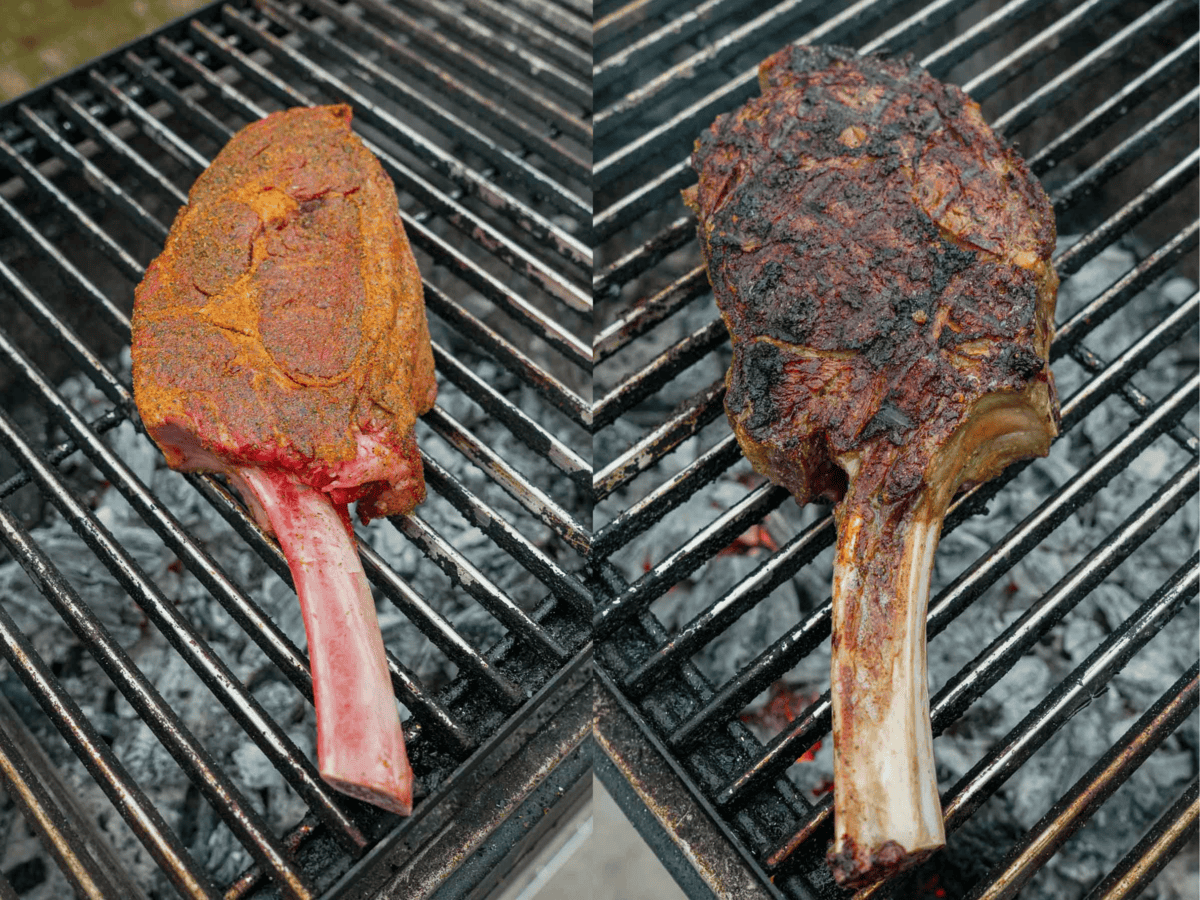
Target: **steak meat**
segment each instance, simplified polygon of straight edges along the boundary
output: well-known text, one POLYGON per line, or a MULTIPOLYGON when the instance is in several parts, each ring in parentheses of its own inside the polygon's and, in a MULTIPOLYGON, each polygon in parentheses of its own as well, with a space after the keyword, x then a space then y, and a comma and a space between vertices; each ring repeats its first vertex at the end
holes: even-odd
POLYGON ((260 523, 277 537, 286 556, 302 607, 311 663, 318 728, 318 763, 322 776, 337 789, 403 815, 411 812, 413 783, 374 603, 359 558, 347 505, 356 501, 360 518, 409 513, 425 496, 423 473, 414 433, 416 417, 433 406, 436 383, 420 278, 400 220, 394 188, 375 158, 352 133, 350 107, 332 106, 281 111, 241 129, 197 179, 158 256, 136 290, 132 342, 134 394, 143 424, 174 469, 223 473, 236 486, 260 523))
POLYGON ((933 556, 946 510, 960 486, 990 479, 1015 460, 1045 454, 1057 432, 1057 401, 1047 360, 1058 281, 1049 261, 1056 240, 1052 206, 1022 160, 991 133, 976 103, 907 60, 862 57, 843 49, 794 46, 769 57, 760 67, 761 96, 716 121, 697 141, 692 162, 700 181, 684 195, 698 216, 699 234, 716 300, 732 337, 733 359, 727 377, 726 412, 752 466, 803 501, 834 500, 838 536, 833 584, 832 695, 835 771, 835 826, 829 861, 838 883, 857 887, 888 876, 945 844, 933 755, 925 665, 925 621, 933 556))

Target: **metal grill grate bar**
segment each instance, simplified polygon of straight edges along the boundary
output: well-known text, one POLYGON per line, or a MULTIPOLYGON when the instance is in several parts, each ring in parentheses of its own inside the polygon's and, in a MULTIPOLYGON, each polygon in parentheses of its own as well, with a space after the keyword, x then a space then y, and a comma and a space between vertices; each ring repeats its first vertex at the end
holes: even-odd
MULTIPOLYGON (((1025 17, 1027 12, 1021 0, 1013 0, 1002 8, 989 15, 924 58, 920 62, 936 77, 944 77, 952 68, 989 43, 1007 33, 1013 24, 1025 17)), ((1113 0, 1093 0, 1089 8, 1093 15, 1099 15, 1113 5, 1113 0)), ((975 100, 982 100, 982 96, 968 92, 975 100)))
POLYGON ((145 895, 124 872, 120 862, 63 782, 47 755, 7 700, 0 696, 0 773, 4 780, 6 795, 21 813, 30 829, 37 834, 78 897, 95 900, 120 896, 132 900, 145 900, 145 895))
POLYGON ((438 371, 457 386, 464 394, 486 409, 529 447, 543 456, 580 488, 590 490, 591 467, 579 454, 540 425, 455 358, 435 341, 433 347, 435 361, 438 371))
MULTIPOLYGON (((460 255, 454 254, 450 245, 421 222, 414 222, 409 234, 410 241, 428 252, 484 295, 515 320, 526 326, 562 354, 566 360, 585 372, 590 372, 592 365, 591 350, 587 343, 554 319, 536 308, 497 278, 460 255)), ((559 384, 559 390, 565 393, 569 390, 559 384)))
POLYGON ((242 38, 269 52, 275 62, 283 64, 297 75, 313 81, 338 100, 352 104, 357 114, 408 150, 418 154, 425 163, 469 193, 479 197, 510 220, 536 236, 550 238, 552 247, 580 266, 591 266, 591 252, 588 247, 523 202, 502 190, 482 175, 463 165, 447 152, 419 134, 344 81, 263 28, 256 26, 245 14, 227 5, 222 9, 226 20, 242 38))
POLYGON ((378 586, 393 603, 462 670, 467 672, 491 694, 515 706, 524 699, 525 694, 522 688, 496 669, 458 633, 450 623, 390 568, 372 548, 359 544, 366 573, 372 584, 378 586))
POLYGON ((683 441, 697 433, 722 413, 725 388, 724 378, 715 381, 697 395, 692 405, 669 418, 658 427, 638 441, 623 454, 598 472, 594 480, 594 494, 597 502, 612 493, 652 466, 683 441))
POLYGON ((1063 679, 1053 691, 982 760, 948 791, 945 813, 947 825, 956 829, 1021 765, 1054 733, 1097 695, 1118 671, 1188 603, 1194 600, 1200 581, 1199 557, 1193 555, 1192 559, 1099 645, 1088 658, 1063 679))
POLYGON ((595 13, 598 17, 594 29, 594 39, 597 45, 608 43, 622 36, 643 22, 664 13, 672 4, 672 0, 631 0, 624 2, 613 0, 609 5, 602 2, 596 5, 595 13))
MULTIPOLYGON (((595 164, 593 178, 597 187, 605 186, 646 159, 674 145, 688 142, 720 112, 734 108, 752 94, 757 82, 757 65, 741 74, 595 164)), ((794 43, 836 43, 858 30, 867 27, 898 4, 900 0, 862 0, 806 34, 794 43)))
POLYGON ((759 521, 789 497, 786 491, 774 485, 766 484, 755 489, 707 525, 622 593, 599 608, 593 620, 594 638, 601 639, 608 636, 644 606, 696 569, 754 523, 759 521))
POLYGON ((24 311, 49 333, 54 334, 76 364, 87 373, 95 386, 110 400, 120 408, 120 416, 123 420, 131 399, 126 388, 94 355, 72 330, 59 320, 43 301, 7 264, 0 262, 0 276, 8 286, 8 295, 15 299, 24 311))
POLYGON ((705 0, 675 17, 659 28, 633 42, 593 67, 592 78, 593 91, 600 91, 613 84, 636 76, 641 68, 656 58, 661 58, 676 46, 749 5, 748 0, 705 0))
MULTIPOLYGON (((416 19, 397 9, 383 4, 382 0, 360 0, 359 5, 367 12, 384 18, 395 28, 429 52, 440 56, 452 65, 469 72, 484 84, 504 84, 509 92, 506 97, 524 109, 549 122, 552 127, 590 147, 592 139, 592 130, 590 124, 541 93, 532 91, 486 59, 453 40, 442 31, 429 28, 416 19)), ((590 106, 590 92, 585 102, 590 106)), ((588 170, 590 179, 590 160, 588 170)))
MULTIPOLYGON (((511 266, 515 271, 532 279, 554 297, 575 308, 590 309, 590 297, 555 270, 518 245, 511 237, 459 204, 456 196, 447 195, 369 140, 363 142, 380 160, 390 175, 409 192, 466 235, 481 235, 495 256, 511 266)), ((203 43, 285 107, 312 104, 311 100, 264 67, 232 42, 221 37, 201 23, 193 21, 190 29, 203 43)), ((590 250, 582 254, 573 238, 565 241, 535 226, 533 220, 524 220, 519 223, 556 252, 580 266, 591 266, 590 250)), ((297 53, 270 36, 266 36, 247 21, 236 17, 235 11, 228 10, 232 23, 241 35, 253 41, 246 31, 273 41, 289 53, 294 70, 308 71, 307 63, 297 53)), ((483 197, 491 197, 495 188, 476 177, 475 186, 484 191, 483 197)), ((386 121, 381 130, 389 130, 386 121)))
POLYGON ((723 321, 718 318, 703 326, 665 350, 655 359, 631 374, 594 405, 593 412, 593 427, 600 428, 612 423, 623 414, 657 391, 682 372, 728 341, 728 333, 723 321))
POLYGON ((590 52, 569 42, 564 41, 542 23, 550 24, 578 44, 591 45, 590 28, 579 18, 555 11, 549 4, 533 3, 528 0, 518 0, 508 3, 500 3, 493 0, 477 0, 474 11, 503 30, 520 37, 526 45, 547 55, 553 56, 576 72, 587 73, 592 65, 590 52), (533 19, 513 7, 538 8, 539 18, 533 19))
MULTIPOLYGON (((936 65, 938 71, 944 72, 953 66, 951 60, 961 60, 1046 5, 1049 0, 1011 0, 1003 6, 954 36, 930 56, 925 57, 922 63, 927 69, 930 63, 936 65)), ((866 54, 879 52, 894 55, 918 40, 923 34, 944 23, 963 11, 963 4, 954 0, 935 0, 861 47, 858 52, 866 54)))
POLYGON ((106 324, 118 335, 128 335, 129 318, 46 238, 4 197, 0 195, 0 216, 9 226, 12 231, 19 233, 30 241, 31 246, 42 258, 50 263, 82 292, 87 300, 97 308, 106 324))
MULTIPOLYGON (((626 674, 621 685, 635 698, 652 689, 654 679, 663 677, 670 666, 690 657, 755 604, 765 597, 834 541, 834 526, 832 516, 827 516, 800 532, 722 598, 689 623, 667 642, 626 674)), ((793 632, 796 642, 789 648, 793 654, 809 642, 800 635, 812 635, 822 640, 829 627, 828 616, 821 611, 819 622, 811 618, 793 632)), ((702 721, 698 718, 687 722, 694 729, 711 727, 711 715, 702 721)), ((688 739, 677 731, 680 746, 688 739)), ((728 711, 726 707, 719 711, 714 708, 711 713, 718 715, 728 711)))
POLYGON ((69 219, 78 226, 88 243, 100 251, 130 280, 140 279, 143 267, 118 244, 70 199, 48 181, 26 160, 5 142, 0 140, 0 151, 13 165, 13 169, 22 176, 23 181, 60 207, 69 219))
POLYGON ((593 278, 593 295, 599 299, 619 296, 620 286, 646 271, 672 252, 683 246, 694 236, 695 228, 692 217, 685 216, 676 220, 659 234, 627 253, 593 278))
MULTIPOLYGON (((166 238, 167 228, 140 204, 117 186, 102 170, 85 158, 29 107, 23 104, 18 109, 20 119, 46 148, 71 169, 84 176, 92 187, 109 203, 120 209, 139 230, 153 241, 160 242, 166 238)), ((31 178, 40 184, 44 183, 51 192, 57 193, 57 189, 36 170, 24 157, 17 154, 13 160, 19 167, 24 180, 28 183, 31 178)), ((129 272, 136 272, 140 267, 125 251, 118 251, 114 263, 129 272)))
POLYGON ((181 138, 133 99, 115 83, 96 69, 89 69, 88 74, 89 81, 100 97, 101 101, 110 104, 112 108, 118 109, 131 119, 143 134, 192 174, 193 178, 207 167, 207 160, 189 143, 181 138))
POLYGON ((606 558, 680 505, 694 493, 712 481, 742 457, 735 435, 731 433, 722 438, 715 446, 706 451, 687 467, 629 506, 598 531, 593 540, 592 552, 598 558, 606 558))
POLYGON ((162 73, 151 67, 150 63, 131 51, 127 51, 121 58, 120 62, 136 80, 131 85, 131 90, 142 88, 168 104, 174 113, 218 145, 224 145, 231 133, 215 116, 194 99, 186 95, 167 80, 162 73))
POLYGON ((1147 834, 1083 900, 1131 900, 1141 895, 1166 864, 1194 838, 1200 813, 1198 782, 1194 780, 1175 803, 1155 824, 1147 834))
MULTIPOLYGON (((305 0, 308 6, 341 25, 346 32, 358 36, 404 66, 406 72, 418 76, 426 89, 444 90, 480 118, 523 146, 525 154, 532 151, 542 155, 548 162, 567 175, 585 183, 590 183, 590 159, 584 159, 555 142, 549 135, 539 133, 529 124, 512 114, 506 106, 491 100, 474 87, 458 78, 453 72, 438 66, 428 58, 411 50, 365 20, 328 0, 305 0)), ((584 222, 590 225, 591 213, 589 204, 584 222)), ((391 10, 396 16, 406 18, 399 10, 391 10)), ((578 198, 574 198, 571 207, 581 202, 578 198)))
MULTIPOLYGON (((770 38, 772 34, 787 31, 796 20, 810 11, 811 0, 784 0, 728 34, 714 41, 711 45, 676 64, 665 72, 627 94, 623 98, 598 112, 593 119, 598 135, 602 137, 626 125, 657 96, 668 90, 680 90, 690 81, 703 76, 718 68, 746 50, 747 45, 770 38)), ((882 9, 894 3, 880 1, 875 9, 882 9)))
MULTIPOLYGON (((1166 80, 1182 75, 1185 69, 1194 67, 1200 52, 1200 34, 1181 44, 1136 78, 1128 82, 1122 89, 1048 143, 1026 161, 1035 174, 1044 174, 1059 162, 1079 150, 1090 140, 1118 119, 1124 112, 1142 101, 1166 80)), ((1021 127, 1015 120, 1022 117, 1025 104, 1021 103, 999 118, 996 124, 1008 134, 1021 127)))
POLYGON ((473 126, 405 83, 390 72, 336 38, 320 33, 312 24, 271 0, 260 0, 258 9, 277 25, 290 30, 351 69, 364 71, 372 87, 405 107, 423 122, 436 126, 444 133, 475 153, 509 177, 518 178, 527 189, 579 222, 591 222, 591 205, 514 153, 497 144, 473 126))
POLYGON ((180 205, 187 203, 187 195, 166 178, 141 155, 60 88, 53 88, 52 95, 54 102, 70 121, 90 137, 127 162, 139 178, 163 192, 180 205))
MULTIPOLYGON (((108 745, 55 676, 29 640, 20 630, 4 606, 0 605, 0 649, 16 673, 78 758, 83 762, 118 812, 180 893, 196 900, 216 900, 220 896, 203 873, 199 871, 178 838, 170 829, 155 806, 129 775, 108 745)), ((0 502, 0 539, 14 556, 28 566, 26 570, 52 600, 78 609, 82 603, 52 564, 18 523, 4 504, 0 502)))
MULTIPOLYGON (((710 291, 706 267, 698 266, 643 302, 638 304, 604 328, 596 336, 593 347, 597 362, 604 361, 664 320, 694 300, 710 291)), ((694 224, 690 231, 689 237, 694 235, 694 224)))
POLYGON ((1168 270, 1177 259, 1196 246, 1200 229, 1200 221, 1193 221, 1189 226, 1145 259, 1108 289, 1057 327, 1051 350, 1052 361, 1060 357, 1126 303, 1168 270))
MULTIPOLYGON (((982 559, 930 600, 926 635, 931 640, 1049 533, 1091 497, 1163 431, 1173 427, 1189 406, 1186 394, 1177 390, 1170 401, 1159 405, 1152 414, 1111 445, 1014 528, 982 559)), ((785 661, 809 650, 830 634, 830 605, 828 600, 749 664, 738 677, 724 685, 669 736, 668 743, 679 750, 691 746, 715 720, 733 715, 790 665, 785 661)), ((800 723, 794 723, 772 742, 768 750, 721 794, 720 805, 728 804, 769 774, 776 774, 807 749, 820 732, 801 731, 800 723)), ((948 534, 965 518, 964 512, 978 503, 979 495, 992 496, 1019 473, 1019 469, 1011 466, 1002 478, 964 493, 952 505, 944 530, 948 534)), ((806 728, 829 729, 828 691, 805 712, 806 728)), ((832 522, 828 519, 806 530, 814 541, 820 530, 825 543, 833 540, 832 522)), ((1077 394, 1073 400, 1086 405, 1090 398, 1077 394)), ((1131 365, 1123 374, 1127 379, 1136 371, 1131 365)), ((1068 416, 1075 406, 1070 402, 1063 406, 1068 416)), ((670 645, 661 652, 665 655, 674 655, 670 645)))
MULTIPOLYGON (((1002 136, 1014 134, 1051 109, 1080 87, 1085 80, 1097 78, 1099 66, 1111 64, 1133 48, 1137 39, 1153 35, 1172 21, 1189 4, 1166 0, 1115 34, 1061 73, 1048 81, 990 124, 995 133, 1002 136)), ((1199 37, 1182 43, 1103 103, 1099 109, 1112 111, 1116 119, 1122 104, 1127 109, 1175 74, 1181 73, 1187 60, 1194 64, 1199 37)))
MULTIPOLYGON (((51 562, 32 544, 25 547, 9 547, 55 606, 60 616, 92 651, 97 662, 213 806, 230 829, 293 897, 311 896, 291 860, 248 801, 223 772, 94 615, 71 590, 51 562), (43 578, 35 569, 50 573, 43 578)), ((101 524, 88 514, 84 505, 41 460, 4 412, 0 412, 0 442, 32 476, 71 527, 80 535, 181 655, 269 758, 279 767, 282 756, 302 756, 231 674, 222 661, 200 648, 205 646, 192 627, 150 581, 101 524)))
POLYGON ((1194 150, 1191 154, 1100 225, 1065 250, 1055 254, 1052 262, 1060 278, 1064 280, 1078 271, 1084 265, 1156 209, 1167 201, 1200 173, 1200 150, 1194 150))
POLYGON ((435 460, 423 455, 426 480, 461 513, 504 549, 528 571, 550 588, 554 596, 567 602, 579 613, 590 615, 592 606, 590 593, 575 577, 565 572, 541 550, 459 483, 435 460))
POLYGON ((1197 100, 1200 96, 1200 87, 1191 91, 1157 116, 1143 128, 1116 147, 1065 186, 1054 192, 1053 199, 1056 212, 1067 209, 1079 200, 1082 195, 1094 189, 1096 184, 1108 180, 1161 142, 1167 133, 1183 123, 1197 117, 1197 100))
POLYGON ((436 405, 421 419, 487 474, 511 496, 570 545, 585 554, 590 543, 590 533, 539 488, 521 476, 499 455, 462 425, 444 412, 440 406, 436 405))
MULTIPOLYGON (((89 422, 89 427, 97 434, 103 434, 127 420, 127 415, 111 409, 89 422)), ((79 449, 74 440, 68 440, 52 447, 42 454, 49 464, 56 466, 79 449)), ((22 470, 0 484, 0 499, 7 497, 33 481, 26 471, 22 470)))
POLYGON ((1003 861, 1004 871, 989 874, 991 882, 971 893, 968 900, 994 900, 1014 896, 1032 877, 1036 871, 1092 814, 1197 707, 1199 666, 1193 665, 1159 701, 1133 724, 1117 743, 1017 845, 1003 861))
POLYGON ((963 91, 980 103, 1055 50, 1062 41, 1069 38, 1116 4, 1117 0, 1087 0, 1032 37, 1018 48, 963 85, 963 91))
POLYGON ((416 545, 433 562, 462 587, 513 634, 519 636, 534 646, 539 654, 560 663, 568 654, 566 649, 528 616, 513 600, 485 576, 431 526, 415 515, 390 517, 390 521, 416 545))
POLYGON ((689 185, 692 175, 688 159, 684 160, 651 177, 598 213, 594 220, 593 234, 598 241, 606 240, 631 223, 641 217, 667 199, 675 197, 681 189, 689 185))
POLYGON ((584 399, 547 373, 524 352, 508 340, 482 322, 443 292, 426 282, 424 288, 427 309, 433 312, 468 339, 475 342, 545 399, 581 427, 588 428, 591 420, 590 405, 584 399))
POLYGON ((470 17, 462 15, 462 9, 434 0, 413 0, 412 5, 433 18, 445 29, 463 38, 468 44, 482 48, 495 55, 516 71, 528 74, 557 93, 586 110, 591 110, 591 86, 586 80, 586 74, 590 67, 590 59, 576 58, 574 71, 569 71, 532 52, 521 44, 470 17))

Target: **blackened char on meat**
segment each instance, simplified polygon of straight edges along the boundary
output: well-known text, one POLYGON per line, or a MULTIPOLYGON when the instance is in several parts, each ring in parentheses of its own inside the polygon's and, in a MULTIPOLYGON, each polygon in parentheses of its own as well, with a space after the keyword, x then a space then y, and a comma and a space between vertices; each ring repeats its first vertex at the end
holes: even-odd
POLYGON ((692 161, 700 182, 683 194, 696 213, 710 281, 734 345, 725 405, 740 445, 753 466, 805 502, 820 497, 837 501, 838 549, 834 580, 832 687, 835 753, 835 844, 829 859, 838 881, 850 886, 870 883, 930 853, 944 842, 928 717, 924 638, 929 572, 944 512, 961 484, 989 480, 1016 459, 1045 454, 1057 430, 1057 402, 1047 361, 1058 281, 1049 261, 1056 240, 1052 206, 1018 155, 994 137, 971 98, 905 59, 862 57, 842 48, 793 46, 773 55, 760 66, 761 96, 719 119, 698 139, 692 161))

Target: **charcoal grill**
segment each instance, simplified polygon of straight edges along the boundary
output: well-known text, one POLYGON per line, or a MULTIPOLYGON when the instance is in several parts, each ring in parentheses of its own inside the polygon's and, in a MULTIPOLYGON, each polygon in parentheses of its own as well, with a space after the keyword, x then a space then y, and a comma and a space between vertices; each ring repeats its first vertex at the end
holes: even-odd
MULTIPOLYGON (((467 11, 443 0, 263 3, 216 3, 0 107, 0 560, 25 570, 37 590, 0 601, 0 639, 5 659, 0 751, 6 794, 78 896, 295 897, 483 896, 590 791, 590 594, 581 576, 590 541, 590 165, 589 10, 575 2, 476 3, 467 11), (332 792, 318 777, 306 739, 312 691, 306 658, 262 585, 291 584, 283 556, 219 479, 156 471, 131 402, 126 348, 133 291, 196 176, 236 129, 280 107, 350 102, 356 127, 396 183, 406 229, 423 274, 440 384, 439 404, 418 425, 431 498, 415 513, 360 530, 364 566, 382 604, 390 667, 419 784, 415 814, 402 820, 332 792), (113 735, 114 716, 148 729, 137 754, 113 735), (266 808, 268 787, 289 801, 293 821, 282 822, 266 808), (162 680, 175 671, 194 673, 183 692, 162 680), (166 796, 155 772, 186 777, 166 796), (80 699, 86 681, 106 684, 97 699, 80 699)), ((14 884, 0 875, 0 896, 14 896, 14 884)))
POLYGON ((787 43, 825 43, 912 55, 939 78, 965 87, 1000 135, 1017 144, 1054 201, 1061 240, 1053 261, 1063 281, 1052 360, 1064 402, 1064 432, 1048 460, 1021 465, 957 498, 939 553, 929 622, 933 721, 949 849, 897 882, 863 896, 1007 898, 1031 883, 1029 896, 1134 897, 1195 834, 1196 592, 1196 332, 1197 16, 1194 4, 1085 2, 906 3, 894 0, 830 2, 599 3, 595 33, 596 151, 595 524, 592 558, 596 600, 598 774, 689 896, 831 898, 846 895, 827 875, 822 858, 832 837, 830 783, 809 773, 828 763, 828 589, 833 528, 828 509, 797 510, 781 490, 753 477, 721 412, 729 345, 702 268, 693 219, 677 195, 696 179, 687 163, 693 140, 717 117, 757 93, 756 64, 787 43), (1126 841, 1066 891, 1048 860, 1114 823, 1139 790, 1139 816, 1126 841), (1041 790, 1018 787, 1048 755, 1079 757, 1041 790), (1145 778, 1172 753, 1184 761, 1180 778, 1159 791, 1145 778), (990 716, 1006 722, 970 756, 950 759, 990 716), (764 725, 763 698, 786 699, 787 721, 764 725), (1053 672, 1032 695, 1015 689, 1030 672, 1053 672), (1144 290, 1181 274, 1154 302, 1144 290), (1183 634, 1183 651, 1166 650, 1165 635, 1183 634), (1153 693, 1130 687, 1153 671, 1153 693))

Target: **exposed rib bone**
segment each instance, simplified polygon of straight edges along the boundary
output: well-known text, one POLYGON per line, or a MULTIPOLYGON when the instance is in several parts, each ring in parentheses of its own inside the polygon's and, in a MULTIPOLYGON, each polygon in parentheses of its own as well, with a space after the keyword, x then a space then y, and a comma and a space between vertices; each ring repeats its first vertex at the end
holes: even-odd
POLYGON ((299 598, 308 642, 317 720, 317 752, 320 775, 336 789, 401 815, 411 814, 414 777, 407 759, 401 726, 371 592, 363 571, 345 504, 335 506, 327 495, 279 472, 245 467, 237 472, 238 486, 258 501, 285 553, 299 598))

